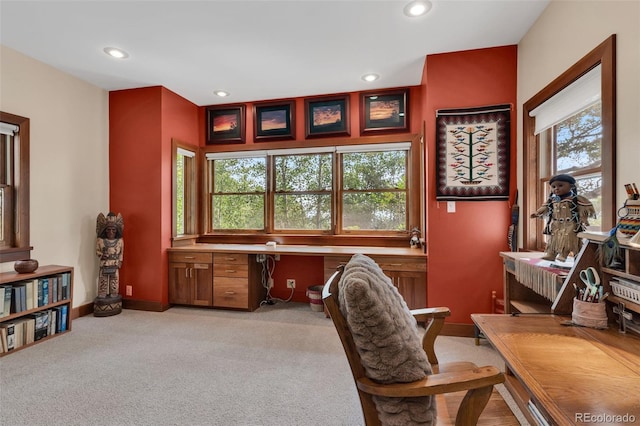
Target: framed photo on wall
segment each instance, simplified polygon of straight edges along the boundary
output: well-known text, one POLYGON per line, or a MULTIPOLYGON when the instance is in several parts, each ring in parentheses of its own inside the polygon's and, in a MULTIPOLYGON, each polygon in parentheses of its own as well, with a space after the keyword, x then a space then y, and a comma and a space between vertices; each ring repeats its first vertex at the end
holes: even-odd
POLYGON ((268 102, 254 103, 254 138, 255 142, 295 139, 295 100, 288 101, 268 102))
POLYGON ((366 135, 381 133, 409 132, 409 116, 408 99, 409 93, 408 89, 402 89, 400 90, 393 90, 365 92, 361 94, 360 103, 360 135, 366 135))
POLYGON ((305 116, 306 138, 348 136, 350 135, 349 112, 349 94, 325 97, 319 98, 311 98, 305 99, 305 116))
POLYGON ((207 137, 207 144, 238 143, 245 143, 245 114, 246 108, 244 104, 239 105, 230 105, 209 107, 206 109, 207 137))

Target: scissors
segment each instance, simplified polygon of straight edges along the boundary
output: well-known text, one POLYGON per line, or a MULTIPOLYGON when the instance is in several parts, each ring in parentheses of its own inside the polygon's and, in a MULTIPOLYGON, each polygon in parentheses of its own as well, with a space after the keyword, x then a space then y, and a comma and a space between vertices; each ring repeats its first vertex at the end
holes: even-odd
POLYGON ((584 301, 593 301, 596 294, 601 293, 601 283, 600 278, 596 269, 592 267, 589 267, 584 270, 580 271, 580 277, 583 282, 586 286, 585 297, 584 301))

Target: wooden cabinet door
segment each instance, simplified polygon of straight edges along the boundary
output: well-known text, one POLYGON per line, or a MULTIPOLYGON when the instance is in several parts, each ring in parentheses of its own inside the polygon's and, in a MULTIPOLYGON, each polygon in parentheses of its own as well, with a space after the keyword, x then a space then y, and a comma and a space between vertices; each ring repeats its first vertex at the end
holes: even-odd
POLYGON ((169 263, 169 303, 176 304, 191 304, 193 290, 192 281, 189 276, 189 272, 190 264, 186 263, 169 263))
POLYGON ((415 309, 427 307, 426 282, 426 273, 395 271, 385 271, 385 274, 391 278, 393 283, 398 289, 410 309, 415 309))
POLYGON ((193 299, 192 304, 199 306, 213 306, 213 282, 212 265, 205 263, 195 263, 191 265, 191 275, 193 290, 193 299))

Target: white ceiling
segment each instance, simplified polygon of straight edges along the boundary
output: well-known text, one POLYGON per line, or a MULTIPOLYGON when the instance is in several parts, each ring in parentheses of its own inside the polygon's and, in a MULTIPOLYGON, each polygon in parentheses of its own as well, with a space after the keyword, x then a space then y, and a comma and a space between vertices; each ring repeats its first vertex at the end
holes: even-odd
POLYGON ((0 0, 0 43, 106 90, 114 90, 161 85, 200 106, 225 103, 245 102, 416 85, 420 84, 425 56, 430 54, 517 44, 545 8, 549 0, 433 0, 433 8, 427 16, 416 18, 404 17, 402 10, 408 0, 328 0, 250 1, 246 0, 172 1, 93 1, 10 1, 0 0), (117 60, 107 56, 102 50, 109 46, 125 49, 131 56, 124 60, 117 60), (365 83, 360 77, 370 71, 382 76, 375 83, 365 83), (214 90, 226 90, 232 95, 222 99, 213 94, 214 90))

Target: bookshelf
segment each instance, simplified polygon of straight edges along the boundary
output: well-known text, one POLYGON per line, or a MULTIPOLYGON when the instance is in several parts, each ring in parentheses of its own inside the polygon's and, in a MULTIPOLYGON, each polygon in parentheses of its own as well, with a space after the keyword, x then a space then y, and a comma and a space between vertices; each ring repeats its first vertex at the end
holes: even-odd
POLYGON ((32 273, 5 272, 0 274, 0 293, 3 297, 0 312, 0 358, 65 333, 71 330, 71 315, 73 288, 73 277, 74 271, 72 267, 56 265, 47 265, 40 267, 32 273))

